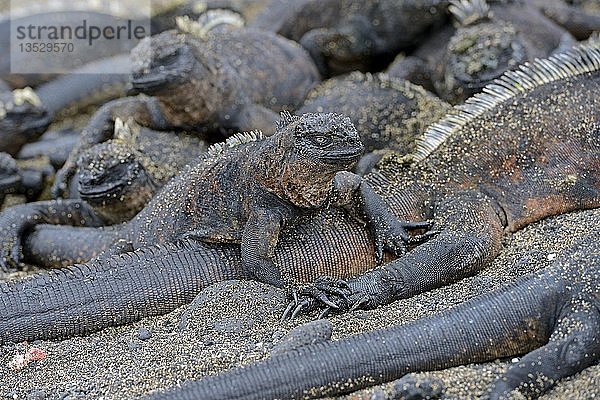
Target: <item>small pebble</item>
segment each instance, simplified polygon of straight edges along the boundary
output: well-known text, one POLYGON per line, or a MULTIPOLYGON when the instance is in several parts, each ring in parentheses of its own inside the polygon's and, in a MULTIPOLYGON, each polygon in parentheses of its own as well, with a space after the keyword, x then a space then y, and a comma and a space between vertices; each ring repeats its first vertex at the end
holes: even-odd
POLYGON ((143 327, 138 329, 138 338, 141 340, 147 340, 151 338, 152 336, 152 332, 148 329, 143 327))

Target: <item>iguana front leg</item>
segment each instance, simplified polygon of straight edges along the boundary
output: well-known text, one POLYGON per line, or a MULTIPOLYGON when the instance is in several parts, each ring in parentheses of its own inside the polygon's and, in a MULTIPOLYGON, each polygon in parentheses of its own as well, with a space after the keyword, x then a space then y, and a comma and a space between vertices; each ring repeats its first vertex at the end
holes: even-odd
POLYGON ((349 208, 351 212, 358 212, 367 222, 374 238, 376 259, 378 266, 382 262, 385 249, 398 257, 407 251, 407 244, 419 243, 436 232, 429 232, 425 234, 411 237, 408 233, 408 229, 426 229, 430 227, 430 223, 426 221, 412 222, 399 220, 392 212, 380 195, 376 193, 366 181, 361 176, 345 171, 336 174, 333 182, 334 192, 334 205, 349 208))
POLYGON ((88 204, 80 200, 54 200, 29 203, 15 206, 7 209, 0 214, 0 270, 7 271, 15 268, 22 258, 22 242, 27 231, 41 224, 47 224, 96 227, 104 225, 104 221, 98 216, 88 204))
POLYGON ((282 219, 277 213, 263 208, 257 208, 252 211, 246 224, 242 235, 241 250, 242 267, 246 273, 257 280, 282 288, 285 284, 279 269, 273 261, 274 250, 278 240, 282 224, 282 219))
POLYGON ((316 309, 333 310, 343 312, 357 308, 372 309, 398 299, 411 297, 415 295, 453 282, 476 273, 486 266, 495 256, 500 249, 503 224, 497 208, 492 199, 484 195, 470 191, 458 193, 449 199, 440 201, 436 206, 434 226, 439 232, 433 239, 417 247, 398 259, 347 281, 347 288, 341 296, 334 293, 341 287, 339 279, 331 289, 328 277, 320 278, 312 285, 305 288, 293 307, 289 307, 288 316, 316 309), (337 307, 330 307, 332 302, 337 307), (324 296, 328 302, 323 301, 324 296))

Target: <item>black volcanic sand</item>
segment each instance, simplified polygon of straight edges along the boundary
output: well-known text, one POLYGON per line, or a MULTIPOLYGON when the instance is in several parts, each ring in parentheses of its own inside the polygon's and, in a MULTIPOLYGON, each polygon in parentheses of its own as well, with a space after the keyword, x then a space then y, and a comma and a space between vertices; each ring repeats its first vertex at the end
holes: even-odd
MULTIPOLYGON (((57 342, 41 341, 34 344, 48 353, 47 358, 30 364, 18 372, 8 368, 8 364, 15 354, 23 352, 23 345, 6 345, 0 348, 0 399, 130 399, 139 397, 155 389, 166 388, 188 379, 202 376, 267 357, 274 344, 292 328, 310 320, 306 318, 281 324, 279 318, 284 308, 284 292, 256 282, 229 281, 209 287, 195 300, 195 307, 188 315, 186 328, 181 331, 178 326, 184 307, 164 316, 144 319, 133 325, 111 328, 92 335, 57 342)), ((564 249, 585 235, 590 228, 600 226, 600 209, 574 213, 545 220, 506 238, 504 250, 490 267, 477 276, 463 280, 455 284, 371 311, 359 311, 330 319, 334 327, 334 339, 428 316, 503 285, 525 274, 545 267, 564 249)), ((431 373, 411 374, 415 380, 433 378, 444 385, 444 399, 471 399, 483 396, 500 373, 506 370, 512 359, 483 364, 463 366, 431 373)), ((557 384, 543 399, 589 399, 600 396, 600 366, 595 366, 557 384)), ((384 399, 384 386, 349 395, 345 399, 384 399)))

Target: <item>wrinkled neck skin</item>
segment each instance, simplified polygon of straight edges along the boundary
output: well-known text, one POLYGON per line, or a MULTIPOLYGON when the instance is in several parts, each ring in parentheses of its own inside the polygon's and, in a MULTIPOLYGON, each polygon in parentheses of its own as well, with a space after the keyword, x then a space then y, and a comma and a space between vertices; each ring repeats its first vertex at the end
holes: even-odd
POLYGON ((298 207, 310 209, 324 206, 332 189, 332 181, 338 169, 315 160, 311 160, 300 156, 294 151, 294 139, 281 134, 265 139, 256 157, 262 162, 254 164, 255 170, 254 175, 258 184, 267 191, 273 193, 279 198, 289 202, 298 207))

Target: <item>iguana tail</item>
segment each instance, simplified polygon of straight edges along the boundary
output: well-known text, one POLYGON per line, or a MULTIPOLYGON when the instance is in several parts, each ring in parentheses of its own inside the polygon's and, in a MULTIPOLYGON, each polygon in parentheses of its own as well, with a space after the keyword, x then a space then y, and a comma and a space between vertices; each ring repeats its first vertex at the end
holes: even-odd
POLYGON ((239 266, 239 251, 232 247, 221 246, 214 249, 192 241, 183 241, 176 244, 150 247, 110 257, 100 257, 90 262, 37 275, 14 282, 0 283, 0 343, 10 341, 16 342, 39 339, 55 339, 87 334, 107 327, 134 322, 144 317, 164 314, 184 304, 191 302, 201 289, 216 282, 229 279, 244 278, 239 266))
MULTIPOLYGON (((521 365, 511 368, 504 378, 496 383, 493 398, 499 398, 528 380, 530 388, 541 382, 542 387, 535 389, 542 392, 559 379, 579 371, 600 359, 599 333, 600 309, 583 305, 598 295, 598 283, 600 268, 600 246, 591 252, 592 266, 585 269, 590 275, 573 284, 574 274, 568 274, 560 262, 541 273, 529 275, 503 289, 471 300, 441 314, 407 324, 355 336, 338 341, 318 343, 273 356, 268 360, 189 383, 169 392, 155 394, 151 399, 235 399, 316 398, 336 395, 396 379, 410 372, 441 369, 464 364, 521 354, 537 349, 524 357, 521 365), (566 330, 563 324, 569 320, 576 326, 566 337, 555 337, 546 345, 553 331, 566 330), (583 301, 590 289, 596 292, 583 301)), ((589 243, 579 248, 589 253, 589 243)), ((574 258, 571 264, 576 265, 583 260, 574 258)))

